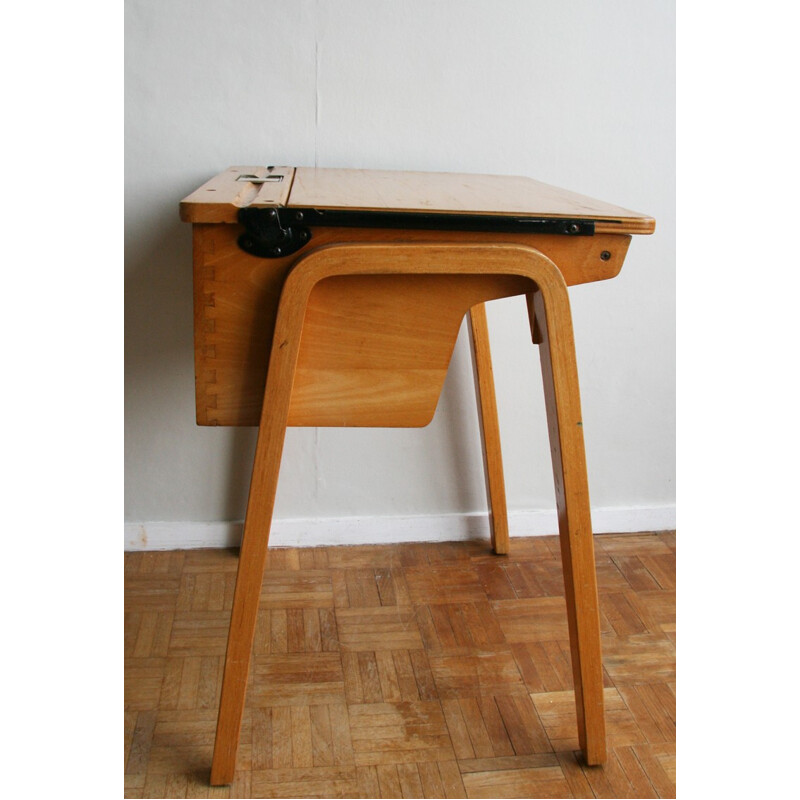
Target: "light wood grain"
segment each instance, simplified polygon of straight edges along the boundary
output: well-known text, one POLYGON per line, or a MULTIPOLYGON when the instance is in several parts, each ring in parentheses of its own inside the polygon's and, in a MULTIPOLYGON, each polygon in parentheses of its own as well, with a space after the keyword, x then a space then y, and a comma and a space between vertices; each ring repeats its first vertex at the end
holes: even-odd
POLYGON ((488 503, 492 546, 496 554, 507 554, 509 546, 508 520, 499 425, 489 339, 489 332, 485 304, 472 307, 469 313, 469 335, 473 364, 486 487, 488 503))
MULTIPOLYGON (((235 225, 194 225, 194 274, 196 417, 199 425, 257 425, 260 418, 266 374, 280 293, 288 271, 298 256, 281 259, 263 259, 250 256, 239 249, 236 239, 242 229, 235 225)), ((563 236, 485 234, 418 231, 380 231, 365 229, 330 229, 314 229, 312 242, 316 248, 329 244, 371 243, 514 244, 533 246, 557 264, 568 285, 614 277, 620 270, 630 242, 630 236, 567 237, 563 236), (600 257, 604 252, 611 254, 607 261, 600 257)), ((443 372, 429 372, 429 391, 442 380, 443 372)), ((349 377, 340 371, 337 378, 345 382, 349 377)), ((417 422, 424 422, 425 413, 416 416, 417 422)), ((425 403, 428 411, 433 401, 429 396, 425 403)))
MULTIPOLYGON (((413 282, 409 282, 406 274, 367 274, 336 276, 319 281, 308 298, 289 414, 290 426, 324 426, 419 427, 427 425, 433 418, 462 320, 475 303, 524 293, 527 286, 524 279, 513 275, 464 275, 425 273, 439 269, 435 261, 425 261, 422 253, 413 282)), ((368 261, 372 251, 364 250, 361 257, 368 261)))
POLYGON ((597 219, 597 232, 632 233, 652 233, 655 223, 651 217, 525 177, 463 174, 317 168, 298 167, 288 203, 291 207, 309 207, 319 209, 381 210, 436 213, 518 215, 523 216, 597 219))
MULTIPOLYGON (((413 335, 420 328, 418 303, 431 294, 429 309, 447 308, 450 297, 463 304, 462 293, 466 292, 470 300, 458 315, 502 291, 534 293, 535 314, 542 332, 541 355, 553 456, 581 750, 590 764, 602 763, 605 751, 598 611, 574 347, 567 289, 560 271, 546 256, 533 249, 507 245, 327 245, 300 259, 284 281, 278 308, 231 619, 211 780, 215 786, 233 781, 250 658, 285 429, 289 421, 293 394, 298 391, 295 375, 305 340, 311 366, 317 357, 328 368, 335 353, 353 361, 345 366, 369 368, 372 364, 410 358, 401 346, 409 338, 435 365, 442 354, 425 348, 425 341, 413 335), (330 340, 346 335, 354 314, 347 303, 356 303, 360 294, 364 296, 362 338, 380 318, 389 332, 388 338, 377 337, 361 348, 354 342, 330 340), (309 321, 314 293, 334 286, 334 292, 319 304, 318 315, 328 322, 320 334, 309 321), (366 311, 378 308, 374 319, 366 311), (422 296, 415 289, 420 285, 426 290, 422 296), (391 303, 375 299, 390 297, 391 303)), ((375 638, 391 631, 383 619, 348 639, 344 618, 337 625, 345 647, 359 650, 359 660, 369 665, 375 638)), ((383 403, 402 415, 407 404, 407 394, 389 384, 384 386, 383 403)), ((362 394, 349 393, 339 413, 359 414, 365 400, 362 394)), ((367 693, 378 696, 377 663, 361 676, 375 687, 367 693)), ((438 338, 432 321, 431 341, 438 338)), ((323 413, 330 399, 314 413, 323 413)))
MULTIPOLYGON (((339 750, 341 764, 351 759, 352 768, 328 777, 327 790, 339 793, 377 784, 383 794, 421 794, 424 779, 453 795, 514 794, 535 778, 536 765, 485 764, 490 759, 550 752, 565 732, 547 734, 524 682, 556 684, 533 664, 543 653, 563 689, 568 640, 577 715, 577 742, 587 764, 602 764, 606 755, 600 624, 576 363, 567 285, 613 277, 621 267, 631 234, 652 232, 653 219, 525 178, 286 169, 281 181, 263 182, 257 169, 243 181, 233 168, 183 202, 182 217, 194 222, 195 325, 198 422, 237 425, 260 413, 260 428, 235 590, 231 596, 228 582, 193 573, 182 585, 175 612, 203 613, 206 625, 230 602, 232 607, 223 675, 216 633, 213 657, 197 651, 196 624, 175 620, 169 641, 166 622, 146 613, 138 618, 135 657, 169 653, 168 641, 185 656, 179 673, 174 658, 164 659, 166 699, 173 709, 219 706, 211 775, 211 785, 233 784, 246 704, 246 688, 254 642, 261 661, 256 672, 270 684, 253 692, 266 712, 256 715, 258 735, 271 736, 272 769, 296 770, 276 779, 284 793, 304 780, 321 792, 327 778, 302 771, 333 764, 332 709, 349 702, 349 737, 339 750), (270 599, 259 614, 269 532, 286 425, 422 426, 432 419, 461 322, 471 308, 470 323, 495 550, 508 551, 508 538, 499 441, 484 302, 515 295, 527 297, 533 341, 539 343, 558 511, 565 598, 539 595, 554 589, 542 566, 509 568, 504 579, 486 567, 477 583, 463 571, 433 567, 380 581, 378 573, 354 564, 329 583, 303 584, 288 609, 270 599), (232 223, 238 207, 303 207, 593 218, 600 234, 590 237, 397 231, 319 228, 312 231, 313 248, 288 259, 266 260, 245 256, 235 243, 241 227, 232 223), (528 611, 551 618, 530 642, 529 623, 509 612, 495 621, 492 614, 521 594, 530 597, 528 611), (504 640, 511 648, 492 656, 470 653, 471 646, 490 647, 504 640), (472 762, 463 781, 443 766, 458 759, 472 762), (437 762, 439 776, 416 767, 437 762), (492 606, 482 600, 486 586, 493 594, 492 606), (335 613, 330 604, 338 599, 348 605, 335 613), (258 376, 267 379, 262 403, 258 376), (256 389, 242 391, 255 374, 256 389)), ((619 637, 675 634, 662 607, 618 592, 604 598, 603 625, 619 637)), ((656 553, 643 562, 614 565, 614 580, 624 580, 623 569, 650 588, 669 583, 669 561, 656 553)), ((660 711, 670 696, 642 690, 630 699, 648 710, 658 731, 668 726, 660 711)), ((623 763, 634 769, 632 751, 613 757, 604 780, 617 791, 625 790, 623 763)), ((617 647, 615 668, 630 669, 626 641, 617 647)), ((560 775, 541 772, 543 792, 556 791, 560 775)), ((240 767, 252 764, 247 738, 238 759, 240 767)), ((172 776, 172 791, 188 792, 188 783, 172 776)), ((208 742, 204 715, 198 741, 208 742)), ((553 760, 552 768, 561 775, 564 761, 553 760)), ((175 753, 155 750, 169 761, 175 753)), ((637 772, 632 785, 645 786, 637 772)))
POLYGON ((234 596, 211 774, 211 785, 226 785, 233 781, 249 669, 271 522, 301 331, 306 297, 301 292, 284 292, 278 311, 275 327, 275 343, 272 349, 252 476, 234 596))
POLYGON ((235 222, 238 209, 245 206, 262 207, 285 206, 299 208, 486 215, 524 216, 546 218, 575 218, 596 220, 596 233, 647 234, 655 230, 655 221, 649 216, 526 177, 469 174, 292 167, 273 167, 269 174, 285 176, 282 182, 273 184, 249 184, 236 179, 243 175, 266 176, 266 167, 230 167, 182 200, 180 207, 181 218, 185 221, 226 223, 235 222))
POLYGON ((186 222, 201 223, 236 223, 239 209, 245 207, 278 207, 285 206, 288 200, 295 171, 293 167, 245 167, 240 166, 229 168, 208 181, 181 201, 179 209, 181 219, 186 222), (251 181, 246 179, 250 174, 257 180, 251 181), (265 180, 268 176, 279 181, 265 180))
POLYGON ((556 293, 556 299, 548 303, 541 286, 534 294, 533 305, 542 340, 540 351, 555 486, 568 618, 580 747, 589 765, 604 763, 606 751, 603 705, 599 613, 583 431, 571 314, 566 294, 556 293))

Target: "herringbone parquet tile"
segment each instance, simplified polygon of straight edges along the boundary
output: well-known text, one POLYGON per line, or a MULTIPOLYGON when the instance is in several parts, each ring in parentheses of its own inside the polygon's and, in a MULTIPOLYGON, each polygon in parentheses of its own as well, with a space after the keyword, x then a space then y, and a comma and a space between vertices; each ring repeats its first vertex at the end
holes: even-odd
POLYGON ((557 537, 512 539, 511 556, 495 557, 484 542, 282 549, 271 551, 264 580, 235 783, 229 787, 209 787, 208 780, 237 561, 234 550, 130 553, 125 557, 125 796, 130 798, 405 797, 675 797, 675 535, 661 533, 596 536, 596 555, 600 591, 609 758, 604 767, 584 767, 575 755, 578 746, 560 556, 557 537))

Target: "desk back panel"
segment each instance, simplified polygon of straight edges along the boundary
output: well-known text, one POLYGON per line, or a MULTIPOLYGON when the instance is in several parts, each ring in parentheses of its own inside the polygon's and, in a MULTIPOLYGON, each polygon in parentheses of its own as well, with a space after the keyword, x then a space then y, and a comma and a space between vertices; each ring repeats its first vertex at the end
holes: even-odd
POLYGON ((530 281, 516 276, 420 275, 360 275, 327 278, 316 285, 310 296, 305 317, 289 414, 289 425, 324 426, 423 427, 433 418, 462 320, 472 305, 498 298, 522 294, 530 289, 530 281))

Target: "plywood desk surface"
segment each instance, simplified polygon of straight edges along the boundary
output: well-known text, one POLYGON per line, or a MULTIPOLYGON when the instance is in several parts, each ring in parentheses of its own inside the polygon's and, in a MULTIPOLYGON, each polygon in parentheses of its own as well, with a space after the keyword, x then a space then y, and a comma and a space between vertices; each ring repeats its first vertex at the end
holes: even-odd
POLYGON ((279 207, 373 211, 422 212, 437 214, 485 215, 580 219, 594 220, 596 233, 646 234, 654 232, 655 222, 651 217, 525 177, 487 175, 296 167, 239 167, 232 167, 210 180, 181 202, 181 217, 186 222, 236 222, 238 208, 279 207), (248 181, 242 177, 249 175, 264 183, 248 181))

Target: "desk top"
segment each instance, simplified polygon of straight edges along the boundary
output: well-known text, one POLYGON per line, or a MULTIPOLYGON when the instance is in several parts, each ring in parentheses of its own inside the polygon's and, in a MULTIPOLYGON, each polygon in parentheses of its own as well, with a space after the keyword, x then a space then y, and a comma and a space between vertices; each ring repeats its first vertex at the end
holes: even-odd
POLYGON ((596 233, 649 234, 655 230, 655 221, 651 217, 525 177, 461 174, 293 167, 239 167, 231 167, 213 178, 183 200, 180 206, 181 219, 195 223, 236 223, 241 208, 295 208, 352 212, 474 216, 581 220, 592 221, 596 233))

